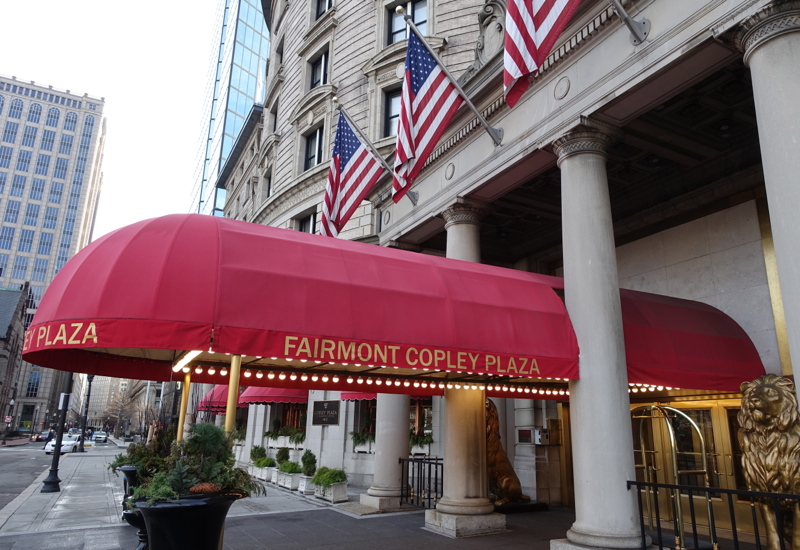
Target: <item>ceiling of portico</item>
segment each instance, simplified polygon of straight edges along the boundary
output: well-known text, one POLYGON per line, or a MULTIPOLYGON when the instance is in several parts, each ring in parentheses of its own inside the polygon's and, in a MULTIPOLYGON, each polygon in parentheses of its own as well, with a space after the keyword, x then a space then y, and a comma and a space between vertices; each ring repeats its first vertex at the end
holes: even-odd
MULTIPOLYGON (((592 117, 622 128, 623 136, 608 152, 608 175, 617 246, 752 198, 762 187, 763 179, 750 73, 732 51, 723 68, 711 68, 667 98, 642 98, 641 94, 653 94, 653 88, 664 88, 645 84, 606 106, 592 117), (646 107, 630 114, 636 105, 646 107)), ((561 217, 560 172, 551 153, 540 151, 508 170, 473 195, 479 198, 491 197, 493 212, 484 219, 481 231, 481 249, 484 262, 502 265, 512 265, 525 257, 539 262, 539 270, 552 273, 561 262, 561 217), (497 192, 500 179, 513 189, 497 192)), ((447 234, 442 231, 421 243, 424 249, 445 251, 447 234)), ((680 64, 665 71, 674 79, 680 64)))

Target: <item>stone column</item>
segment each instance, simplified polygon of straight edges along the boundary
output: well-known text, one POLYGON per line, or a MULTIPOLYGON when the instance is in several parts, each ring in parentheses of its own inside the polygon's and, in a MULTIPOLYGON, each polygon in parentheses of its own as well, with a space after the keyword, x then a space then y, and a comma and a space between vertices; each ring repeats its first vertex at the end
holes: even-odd
POLYGON ((795 364, 800 363, 800 282, 797 276, 800 271, 800 250, 796 244, 800 239, 800 225, 796 220, 800 205, 800 105, 796 94, 800 88, 800 1, 775 1, 744 22, 736 38, 737 45, 744 53, 744 61, 751 71, 764 176, 773 234, 775 253, 786 320, 789 348, 795 364))
MULTIPOLYGON (((505 515, 494 513, 493 505, 488 498, 485 403, 485 390, 445 389, 445 412, 443 426, 444 466, 443 495, 435 510, 426 510, 426 528, 453 537, 460 537, 505 531, 505 515)), ((480 262, 480 221, 489 209, 487 204, 460 198, 456 203, 443 212, 447 234, 447 257, 465 261, 480 262)))
POLYGON ((400 509, 401 483, 401 467, 397 459, 409 457, 409 437, 410 399, 409 395, 377 394, 374 475, 373 482, 367 493, 360 496, 360 503, 383 511, 400 509))
POLYGON ((570 381, 570 401, 572 421, 573 462, 575 485, 576 520, 567 534, 568 540, 551 540, 551 549, 578 548, 574 544, 605 548, 641 548, 641 542, 635 493, 627 490, 626 481, 635 479, 635 475, 625 353, 613 228, 606 168, 606 150, 612 139, 608 135, 592 129, 573 131, 555 142, 554 147, 561 173, 563 255, 566 305, 576 333, 580 350, 580 380, 570 381))

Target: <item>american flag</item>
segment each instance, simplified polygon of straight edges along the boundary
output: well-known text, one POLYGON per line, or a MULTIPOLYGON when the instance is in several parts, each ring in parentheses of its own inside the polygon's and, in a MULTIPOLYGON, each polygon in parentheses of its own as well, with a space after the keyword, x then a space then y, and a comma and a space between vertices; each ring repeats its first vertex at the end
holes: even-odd
POLYGON ((344 115, 340 114, 333 150, 323 207, 321 229, 322 235, 336 237, 373 186, 383 173, 383 166, 357 136, 344 115))
POLYGON ((414 32, 409 36, 397 134, 397 140, 393 179, 393 199, 396 204, 411 187, 453 115, 463 101, 453 84, 426 49, 414 32))
POLYGON ((509 0, 507 4, 505 39, 504 70, 504 91, 508 107, 513 107, 529 85, 529 77, 535 74, 552 49, 558 37, 563 31, 581 0, 509 0))

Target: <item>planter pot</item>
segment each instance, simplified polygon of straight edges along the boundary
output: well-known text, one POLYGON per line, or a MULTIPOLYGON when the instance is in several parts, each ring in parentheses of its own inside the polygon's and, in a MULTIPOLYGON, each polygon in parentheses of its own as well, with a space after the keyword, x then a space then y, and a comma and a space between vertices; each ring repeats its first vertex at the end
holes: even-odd
POLYGON ((413 455, 421 454, 428 455, 430 454, 430 445, 428 444, 429 445, 419 446, 413 446, 410 451, 410 454, 413 455))
POLYGON ((299 487, 300 479, 302 476, 302 474, 289 474, 282 472, 278 472, 278 485, 285 488, 292 490, 297 490, 299 487))
POLYGON ((366 443, 359 445, 354 445, 354 452, 363 453, 371 453, 372 451, 372 442, 366 442, 366 443))
POLYGON ((298 492, 302 494, 309 495, 315 494, 315 486, 312 482, 312 476, 307 476, 301 475, 298 488, 298 492))
POLYGON ((272 470, 271 474, 269 478, 270 482, 274 484, 278 484, 278 479, 279 471, 277 467, 273 467, 272 470))
POLYGON ((124 492, 122 506, 124 511, 126 508, 126 503, 128 499, 132 494, 134 488, 139 486, 138 467, 130 465, 124 465, 117 468, 124 476, 124 492))
POLYGON ((146 525, 150 550, 180 550, 188 548, 195 550, 217 550, 222 547, 223 528, 228 510, 235 500, 244 497, 244 493, 236 491, 228 491, 201 495, 183 495, 179 500, 170 500, 149 505, 143 501, 137 501, 137 507, 141 512, 146 525))
POLYGON ((347 482, 335 483, 328 487, 316 486, 314 493, 315 497, 327 500, 333 503, 344 502, 348 501, 347 490, 347 482))
POLYGON ((265 467, 260 470, 260 475, 259 479, 263 479, 263 480, 267 481, 272 479, 273 471, 277 469, 278 468, 272 467, 265 467))
POLYGON ((148 550, 148 538, 145 521, 140 511, 136 510, 125 510, 123 513, 123 519, 131 526, 138 529, 137 534, 139 544, 136 548, 136 550, 148 550))

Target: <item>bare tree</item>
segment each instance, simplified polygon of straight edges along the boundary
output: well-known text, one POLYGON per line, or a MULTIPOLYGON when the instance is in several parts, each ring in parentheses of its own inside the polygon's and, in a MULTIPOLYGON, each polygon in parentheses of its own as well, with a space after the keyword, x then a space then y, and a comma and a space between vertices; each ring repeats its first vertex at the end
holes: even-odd
POLYGON ((121 391, 114 396, 109 402, 103 414, 110 419, 108 423, 113 424, 114 433, 114 437, 119 437, 121 428, 133 417, 136 412, 136 405, 133 401, 127 394, 127 392, 121 391))

